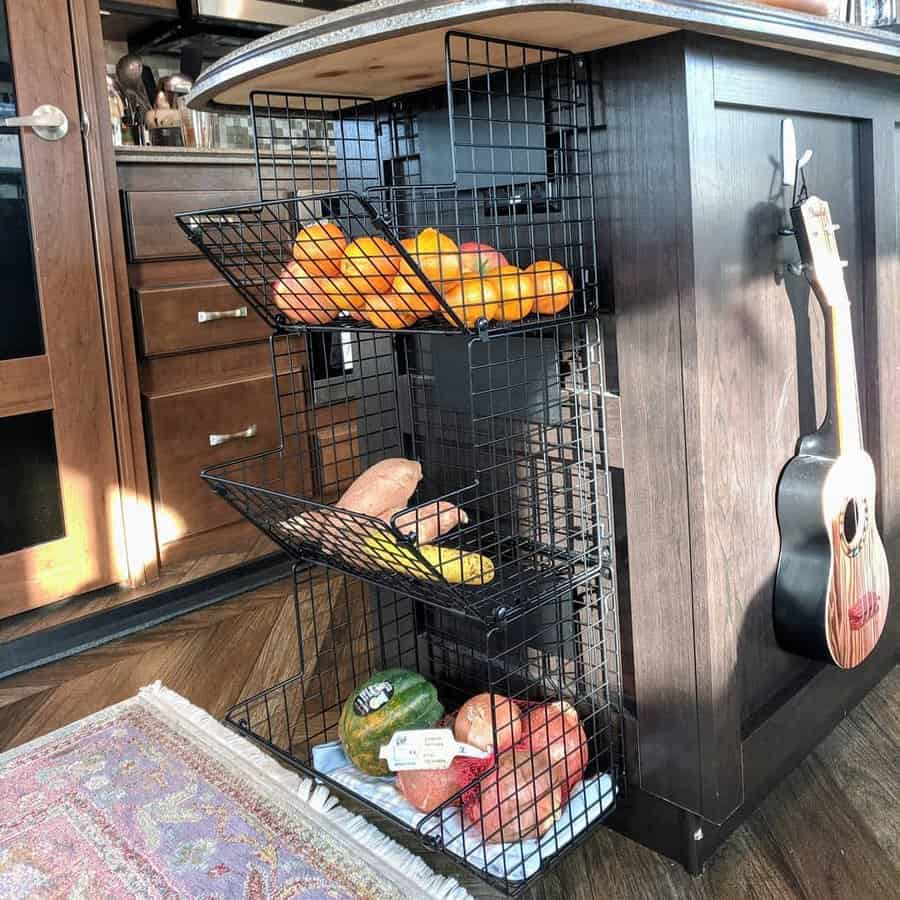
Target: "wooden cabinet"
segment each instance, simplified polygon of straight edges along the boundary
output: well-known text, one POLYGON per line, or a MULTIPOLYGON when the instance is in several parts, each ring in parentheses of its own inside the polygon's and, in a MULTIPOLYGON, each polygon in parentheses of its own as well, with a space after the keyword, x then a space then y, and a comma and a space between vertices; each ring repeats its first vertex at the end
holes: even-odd
POLYGON ((279 439, 272 375, 264 375, 251 379, 147 397, 145 401, 147 427, 153 462, 154 503, 157 509, 157 534, 159 542, 164 545, 178 539, 240 520, 240 515, 213 493, 198 475, 205 467, 273 448, 278 445, 279 439))
POLYGON ((138 288, 134 291, 144 357, 151 357, 193 350, 208 349, 268 338, 270 328, 226 282, 138 288))
POLYGON ((775 640, 772 615, 773 581, 780 547, 775 502, 779 478, 799 439, 820 421, 824 397, 823 321, 806 282, 786 268, 799 258, 795 241, 778 233, 789 220, 790 194, 781 190, 781 122, 793 118, 800 151, 810 146, 815 153, 806 170, 810 191, 828 199, 841 229, 838 236, 852 308, 866 443, 879 473, 879 514, 895 585, 898 581, 900 501, 900 420, 896 413, 897 358, 900 354, 900 320, 896 308, 898 97, 896 78, 696 35, 677 34, 597 53, 594 60, 604 93, 597 156, 604 161, 604 226, 610 233, 607 264, 614 294, 627 530, 627 585, 621 616, 630 719, 628 773, 635 787, 615 826, 696 869, 782 775, 813 747, 895 661, 900 639, 900 616, 894 608, 877 649, 858 669, 843 671, 788 653, 775 640))
MULTIPOLYGON (((268 326, 197 250, 174 219, 177 212, 252 202, 259 197, 253 156, 124 150, 118 168, 138 356, 139 376, 158 555, 162 567, 197 560, 203 573, 277 549, 208 487, 199 474, 206 467, 277 447, 280 439, 268 326)), ((315 484, 321 469, 332 482, 343 466, 341 445, 327 436, 310 448, 306 479, 315 484)), ((328 170, 322 164, 323 181, 328 170)))
POLYGON ((201 257, 201 252, 186 236, 175 218, 176 213, 185 211, 248 203, 258 198, 258 192, 253 188, 246 190, 173 190, 125 191, 124 196, 124 210, 128 239, 128 251, 131 262, 189 257, 201 257))
POLYGON ((130 151, 127 158, 139 160, 118 165, 139 365, 139 374, 158 557, 163 568, 196 560, 203 573, 276 549, 209 489, 199 474, 204 467, 278 446, 279 433, 268 339, 271 331, 238 294, 199 253, 175 221, 175 214, 186 210, 250 202, 257 197, 255 167, 248 156, 244 164, 178 161, 178 154, 143 162, 138 151, 130 151))

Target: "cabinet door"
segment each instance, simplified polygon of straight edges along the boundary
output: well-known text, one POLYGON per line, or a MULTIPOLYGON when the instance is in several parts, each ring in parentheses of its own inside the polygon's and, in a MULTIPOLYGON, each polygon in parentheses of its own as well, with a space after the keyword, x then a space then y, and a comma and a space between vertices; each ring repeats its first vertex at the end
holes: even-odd
POLYGON ((40 3, 0 3, 0 116, 30 115, 36 107, 48 104, 63 110, 70 124, 65 138, 45 141, 31 128, 0 128, 0 273, 4 290, 0 304, 0 617, 112 582, 118 559, 110 536, 114 533, 117 475, 104 349, 67 0, 46 0, 40 3))

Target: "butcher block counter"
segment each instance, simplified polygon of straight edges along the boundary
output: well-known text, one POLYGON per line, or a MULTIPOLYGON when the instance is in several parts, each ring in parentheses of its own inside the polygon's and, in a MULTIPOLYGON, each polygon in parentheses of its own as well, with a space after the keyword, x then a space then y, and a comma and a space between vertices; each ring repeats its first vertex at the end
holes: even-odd
POLYGON ((591 73, 599 280, 614 341, 607 375, 622 399, 616 525, 628 789, 612 820, 613 826, 697 871, 726 837, 898 659, 900 630, 896 601, 877 650, 859 667, 847 672, 788 653, 775 640, 772 619, 773 580, 780 550, 774 500, 780 475, 802 435, 815 428, 824 406, 823 324, 806 282, 787 268, 798 259, 796 241, 783 234, 792 192, 782 186, 782 122, 792 118, 800 151, 814 150, 805 172, 811 191, 829 201, 836 222, 853 314, 864 436, 879 479, 878 516, 895 586, 900 584, 900 306, 897 302, 900 153, 900 36, 766 6, 705 0, 548 2, 544 0, 378 0, 308 21, 245 46, 211 66, 197 81, 191 103, 196 108, 247 106, 251 91, 284 91, 375 98, 408 97, 410 106, 445 82, 444 38, 449 30, 573 50, 591 73))

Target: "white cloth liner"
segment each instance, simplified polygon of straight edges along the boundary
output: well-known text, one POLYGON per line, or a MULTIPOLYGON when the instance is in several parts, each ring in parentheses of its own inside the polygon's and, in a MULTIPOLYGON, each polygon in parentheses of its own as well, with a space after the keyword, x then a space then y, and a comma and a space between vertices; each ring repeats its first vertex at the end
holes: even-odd
MULTIPOLYGON (((582 781, 575 789, 554 828, 540 838, 504 844, 486 844, 476 837, 477 830, 470 826, 464 832, 462 814, 458 808, 445 809, 440 830, 435 819, 435 830, 443 834, 445 850, 492 875, 512 881, 522 881, 537 872, 543 862, 571 841, 611 806, 615 792, 610 774, 604 773, 582 781)), ((414 828, 427 816, 408 803, 394 786, 394 776, 380 777, 366 775, 351 764, 338 741, 317 745, 312 751, 312 768, 414 828)))

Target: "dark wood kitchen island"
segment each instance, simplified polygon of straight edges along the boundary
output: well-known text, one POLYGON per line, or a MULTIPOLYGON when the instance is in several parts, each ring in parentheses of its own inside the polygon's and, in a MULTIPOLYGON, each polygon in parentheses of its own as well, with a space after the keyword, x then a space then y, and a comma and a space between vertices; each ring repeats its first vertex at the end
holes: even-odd
POLYGON ((209 68, 197 82, 192 101, 196 108, 247 105, 251 90, 408 100, 410 114, 428 106, 445 79, 444 36, 450 30, 573 51, 589 72, 598 272, 607 336, 608 389, 620 396, 621 432, 602 435, 621 463, 614 471, 626 789, 610 822, 614 827, 697 872, 724 839, 899 659, 900 615, 893 609, 877 650, 857 669, 843 671, 787 653, 777 645, 772 624, 772 588, 780 545, 774 506, 778 479, 800 436, 816 426, 824 407, 823 323, 805 281, 787 268, 798 259, 795 241, 780 234, 789 219, 790 190, 782 187, 781 122, 792 118, 800 148, 815 151, 805 171, 811 191, 828 200, 838 223, 853 314, 864 436, 879 478, 878 516, 895 584, 900 584, 900 333, 898 250, 900 163, 900 37, 759 5, 709 2, 401 2, 382 0, 324 16, 247 45, 209 68))

